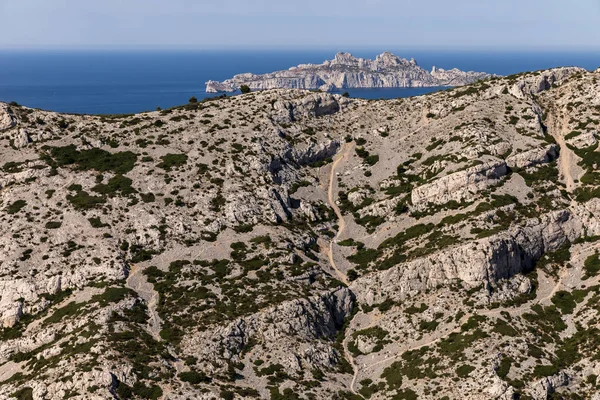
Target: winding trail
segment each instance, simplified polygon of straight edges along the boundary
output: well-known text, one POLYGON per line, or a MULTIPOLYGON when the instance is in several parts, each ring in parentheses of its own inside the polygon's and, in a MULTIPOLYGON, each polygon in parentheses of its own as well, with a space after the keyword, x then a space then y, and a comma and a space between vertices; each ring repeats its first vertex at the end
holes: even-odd
POLYGON ((150 316, 146 328, 148 332, 153 336, 155 340, 160 341, 161 320, 156 310, 157 302, 158 304, 159 294, 154 289, 153 285, 147 281, 146 277, 143 274, 143 269, 136 265, 132 265, 125 286, 133 290, 146 302, 150 316))
MULTIPOLYGON (((338 220, 338 229, 334 238, 329 241, 329 245, 323 247, 324 252, 327 253, 328 259, 331 267, 335 272, 339 279, 347 286, 349 286, 349 282, 346 274, 338 268, 334 260, 333 251, 334 245, 346 228, 346 224, 342 214, 334 199, 334 190, 336 174, 336 168, 342 160, 346 158, 354 146, 354 142, 348 142, 343 147, 343 151, 336 156, 333 163, 329 174, 328 195, 328 202, 330 206, 334 211, 338 220)), ((354 388, 357 375, 358 375, 358 368, 351 353, 348 351, 348 342, 349 336, 346 336, 342 343, 343 350, 345 359, 349 362, 353 369, 353 379, 350 386, 350 391, 354 394, 363 398, 354 388)))
MULTIPOLYGON (((327 255, 331 266, 341 281, 349 287, 347 275, 338 268, 335 262, 333 249, 334 245, 346 228, 346 223, 342 214, 334 199, 334 190, 336 173, 336 169, 340 162, 344 160, 355 146, 355 142, 353 141, 348 143, 344 144, 343 149, 335 158, 329 174, 328 193, 328 202, 330 206, 334 211, 338 220, 338 229, 334 238, 330 240, 328 248, 323 249, 327 255)), ((350 391, 361 398, 365 397, 355 390, 356 382, 360 371, 352 355, 348 349, 348 345, 351 335, 347 334, 342 343, 344 353, 344 357, 348 360, 354 371, 352 380, 350 386, 350 391)), ((420 126, 408 134, 407 137, 417 133, 428 125, 427 120, 425 124, 420 126)))
POLYGON ((344 145, 343 151, 337 155, 333 163, 329 174, 328 197, 328 202, 330 206, 334 211, 338 220, 338 230, 334 239, 330 240, 328 248, 326 252, 331 266, 340 280, 347 286, 350 285, 346 274, 338 268, 335 262, 333 254, 333 248, 334 244, 346 228, 346 223, 342 214, 334 199, 334 188, 336 173, 336 168, 342 160, 346 158, 354 146, 354 142, 351 142, 344 145))

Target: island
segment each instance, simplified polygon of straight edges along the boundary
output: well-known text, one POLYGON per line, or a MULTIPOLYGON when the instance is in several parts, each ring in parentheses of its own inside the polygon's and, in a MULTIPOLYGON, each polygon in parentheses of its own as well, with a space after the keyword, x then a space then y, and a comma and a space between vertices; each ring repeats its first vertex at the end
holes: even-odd
POLYGON ((468 84, 493 76, 484 72, 462 71, 456 68, 448 70, 434 67, 430 72, 419 66, 413 58, 409 60, 396 56, 388 51, 379 55, 373 60, 354 57, 353 54, 340 52, 336 54, 333 60, 328 60, 321 64, 302 64, 286 70, 263 74, 243 73, 221 82, 211 80, 206 83, 206 93, 236 92, 243 85, 247 86, 252 90, 260 90, 281 88, 288 89, 302 89, 319 90, 331 92, 352 88, 403 88, 418 87, 459 86, 468 84))

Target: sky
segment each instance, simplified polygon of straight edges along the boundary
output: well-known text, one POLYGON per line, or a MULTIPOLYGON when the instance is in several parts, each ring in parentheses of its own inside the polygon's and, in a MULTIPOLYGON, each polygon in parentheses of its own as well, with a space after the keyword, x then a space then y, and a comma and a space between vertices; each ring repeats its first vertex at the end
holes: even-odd
POLYGON ((495 50, 573 50, 600 49, 600 0, 291 0, 0 0, 0 49, 304 49, 383 48, 406 48, 495 50))

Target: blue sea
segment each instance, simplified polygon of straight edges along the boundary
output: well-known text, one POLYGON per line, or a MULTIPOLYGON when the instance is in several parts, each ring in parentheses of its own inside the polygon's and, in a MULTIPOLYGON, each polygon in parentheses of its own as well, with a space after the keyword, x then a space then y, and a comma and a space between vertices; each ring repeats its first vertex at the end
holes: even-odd
MULTIPOLYGON (((205 82, 209 80, 223 80, 242 72, 264 73, 284 69, 303 63, 321 63, 325 60, 332 59, 336 50, 300 51, 93 51, 0 51, 0 101, 14 101, 27 106, 68 113, 103 114, 131 113, 169 107, 186 103, 191 96, 201 99, 211 95, 205 93, 205 82)), ((593 70, 600 66, 600 52, 464 52, 381 49, 352 51, 355 56, 371 58, 386 50, 405 58, 415 58, 419 65, 429 70, 432 66, 480 71, 504 75, 559 66, 574 65, 593 70)), ((404 89, 364 89, 348 90, 351 96, 371 99, 405 97, 423 94, 441 88, 408 88, 404 89)))

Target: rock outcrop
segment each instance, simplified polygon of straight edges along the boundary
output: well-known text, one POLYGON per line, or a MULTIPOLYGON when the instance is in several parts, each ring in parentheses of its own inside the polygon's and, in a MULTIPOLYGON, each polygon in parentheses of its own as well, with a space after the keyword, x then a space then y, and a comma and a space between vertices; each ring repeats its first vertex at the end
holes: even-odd
POLYGON ((487 73, 477 72, 466 72, 455 69, 447 70, 434 68, 429 72, 420 67, 414 59, 407 60, 386 52, 377 56, 375 60, 357 58, 348 53, 338 53, 333 60, 318 65, 312 64, 303 64, 288 70, 259 75, 250 73, 240 74, 222 82, 208 81, 206 89, 207 93, 226 92, 233 92, 239 89, 243 84, 254 90, 259 90, 279 88, 298 89, 319 89, 325 91, 342 90, 348 88, 392 88, 415 87, 452 86, 465 85, 491 76, 487 73))
POLYGON ((16 120, 10 109, 8 105, 4 103, 0 103, 0 132, 11 128, 16 125, 16 120))
POLYGON ((506 163, 501 161, 480 164, 458 172, 440 178, 428 184, 423 185, 416 188, 412 191, 411 198, 412 205, 417 209, 421 209, 425 207, 429 204, 434 204, 439 205, 447 203, 452 200, 459 202, 472 200, 476 193, 500 182, 502 177, 506 175, 508 171, 506 163))
MULTIPOLYGON (((183 346, 196 356, 200 356, 202 362, 217 366, 224 361, 237 360, 242 352, 254 343, 260 343, 264 346, 270 348, 270 354, 280 354, 276 359, 285 362, 286 370, 296 371, 302 367, 301 361, 304 357, 303 352, 298 344, 316 339, 332 339, 342 326, 346 318, 352 311, 354 301, 351 293, 346 287, 308 299, 293 300, 250 316, 233 321, 228 325, 211 332, 207 331, 201 332, 186 339, 183 346)), ((329 368, 334 365, 339 355, 325 356, 316 354, 317 348, 306 349, 310 359, 320 358, 327 361, 318 366, 329 368)), ((319 353, 336 354, 327 346, 320 349, 319 353)))
POLYGON ((600 201, 594 200, 588 204, 575 206, 574 208, 553 212, 538 219, 532 219, 522 226, 518 226, 500 234, 461 245, 406 263, 401 264, 386 271, 357 280, 352 286, 360 302, 371 304, 377 304, 388 298, 400 300, 443 284, 449 284, 456 280, 461 281, 469 287, 495 285, 498 281, 509 278, 531 267, 544 253, 555 251, 563 245, 580 237, 585 233, 592 235, 600 234, 600 224, 598 218, 600 214, 600 201))
POLYGON ((547 163, 557 158, 559 151, 559 147, 553 144, 543 148, 533 149, 515 154, 507 158, 506 162, 509 167, 514 168, 526 168, 534 165, 547 163))
POLYGON ((556 68, 545 71, 542 71, 532 76, 527 76, 518 80, 509 88, 509 92, 516 97, 522 99, 528 96, 534 95, 549 89, 555 84, 559 84, 571 76, 578 73, 585 72, 585 69, 577 67, 564 67, 562 68, 556 68))
MULTIPOLYGON (((267 90, 134 115, 66 115, 14 105, 0 105, 2 125, 8 129, 0 135, 0 347, 0 399, 27 398, 120 399, 131 398, 198 399, 347 398, 360 394, 373 400, 392 398, 440 399, 593 398, 599 374, 598 297, 600 293, 600 187, 597 144, 600 97, 598 74, 571 68, 493 78, 459 89, 388 101, 353 99, 333 94, 287 89, 267 90)), ((332 91, 349 82, 357 84, 459 84, 472 76, 455 70, 423 72, 415 62, 384 54, 372 62, 341 54, 325 66, 336 73, 317 83, 332 91)), ((303 65, 304 72, 322 67, 303 65)))

